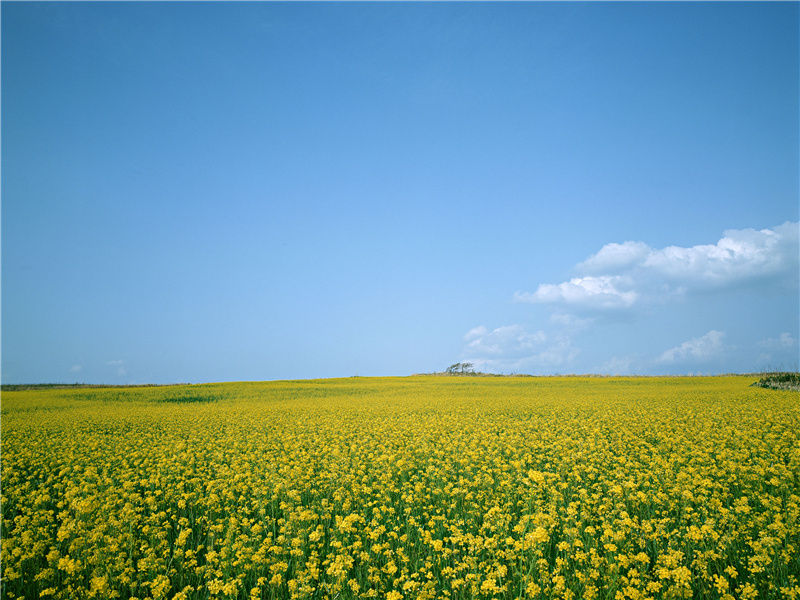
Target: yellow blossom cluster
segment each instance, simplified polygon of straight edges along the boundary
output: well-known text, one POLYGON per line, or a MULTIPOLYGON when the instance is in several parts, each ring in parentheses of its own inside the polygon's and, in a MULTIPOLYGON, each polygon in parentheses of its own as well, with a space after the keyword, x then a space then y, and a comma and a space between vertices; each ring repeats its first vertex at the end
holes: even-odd
POLYGON ((518 598, 635 600, 685 598, 733 599, 800 598, 800 393, 751 388, 746 377, 682 378, 450 378, 421 376, 135 388, 55 389, 2 392, 2 598, 179 600, 202 599, 503 599, 518 598))

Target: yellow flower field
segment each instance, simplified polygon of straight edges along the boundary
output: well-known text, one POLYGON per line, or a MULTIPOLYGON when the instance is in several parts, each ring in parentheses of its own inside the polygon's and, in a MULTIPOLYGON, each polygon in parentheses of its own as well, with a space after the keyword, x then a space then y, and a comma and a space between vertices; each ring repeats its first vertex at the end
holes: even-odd
POLYGON ((28 390, 2 393, 2 598, 254 598, 561 598, 615 598, 800 598, 800 393, 748 387, 753 378, 534 378, 410 377, 129 388, 28 390))

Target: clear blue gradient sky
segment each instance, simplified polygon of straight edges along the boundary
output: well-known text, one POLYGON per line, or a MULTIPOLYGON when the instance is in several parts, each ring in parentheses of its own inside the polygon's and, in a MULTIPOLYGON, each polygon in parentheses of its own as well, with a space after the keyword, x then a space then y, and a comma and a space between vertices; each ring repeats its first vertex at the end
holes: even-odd
POLYGON ((486 371, 538 373, 707 373, 798 367, 798 3, 508 4, 2 3, 2 382, 189 382, 393 374, 440 370, 457 360, 471 360, 486 371))

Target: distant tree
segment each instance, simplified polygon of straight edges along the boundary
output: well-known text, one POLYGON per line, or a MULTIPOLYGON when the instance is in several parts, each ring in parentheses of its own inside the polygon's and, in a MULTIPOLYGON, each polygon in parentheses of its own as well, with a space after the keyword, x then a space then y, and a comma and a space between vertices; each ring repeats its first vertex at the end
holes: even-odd
POLYGON ((461 362, 450 365, 446 370, 446 373, 451 374, 474 374, 473 363, 467 362, 462 363, 461 362))

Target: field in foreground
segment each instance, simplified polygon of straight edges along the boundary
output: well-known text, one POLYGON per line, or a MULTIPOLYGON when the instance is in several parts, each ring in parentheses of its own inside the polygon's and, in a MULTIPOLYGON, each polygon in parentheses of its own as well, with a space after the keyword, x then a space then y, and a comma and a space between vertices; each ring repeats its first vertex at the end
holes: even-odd
POLYGON ((800 393, 749 388, 753 378, 454 378, 414 377, 230 384, 158 388, 34 390, 2 393, 2 598, 10 598, 432 598, 800 598, 800 393))

